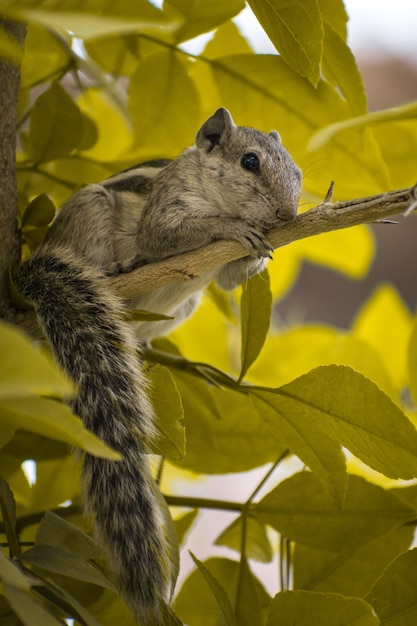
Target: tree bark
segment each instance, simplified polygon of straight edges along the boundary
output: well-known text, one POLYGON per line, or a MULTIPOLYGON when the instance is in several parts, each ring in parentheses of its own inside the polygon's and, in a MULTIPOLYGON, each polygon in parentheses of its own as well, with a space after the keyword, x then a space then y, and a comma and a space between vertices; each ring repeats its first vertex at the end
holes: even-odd
MULTIPOLYGON (((10 265, 18 261, 20 256, 20 239, 18 231, 17 212, 16 151, 16 125, 18 94, 20 81, 20 67, 0 58, 0 196, 0 317, 7 318, 11 317, 11 307, 9 293, 9 282, 8 277, 10 265)), ((23 45, 25 34, 25 25, 5 20, 0 20, 1 26, 10 36, 23 45)))

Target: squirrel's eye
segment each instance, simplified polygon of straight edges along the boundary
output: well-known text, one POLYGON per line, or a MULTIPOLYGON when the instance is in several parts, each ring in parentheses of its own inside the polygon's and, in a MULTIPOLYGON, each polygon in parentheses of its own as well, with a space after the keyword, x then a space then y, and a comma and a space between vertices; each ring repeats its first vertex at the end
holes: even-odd
POLYGON ((260 162, 258 156, 254 153, 246 153, 242 158, 241 163, 242 167, 246 169, 255 173, 259 173, 260 169, 260 162))

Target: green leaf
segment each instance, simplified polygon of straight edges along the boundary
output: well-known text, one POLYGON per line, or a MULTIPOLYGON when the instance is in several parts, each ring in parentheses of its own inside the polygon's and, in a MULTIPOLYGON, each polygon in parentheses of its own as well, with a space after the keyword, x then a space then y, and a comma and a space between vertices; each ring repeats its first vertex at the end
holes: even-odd
POLYGON ((378 626, 379 622, 372 611, 372 607, 364 601, 357 598, 348 598, 341 595, 330 593, 316 593, 304 591, 286 591, 276 595, 271 604, 267 626, 315 626, 378 626))
POLYGON ((385 109, 381 111, 373 111, 331 124, 317 132, 310 141, 309 146, 310 150, 315 150, 321 147, 326 143, 331 141, 338 134, 348 129, 359 128, 364 126, 375 125, 390 123, 394 121, 408 120, 410 119, 414 120, 417 116, 417 104, 414 102, 396 107, 385 109))
POLYGON ((39 525, 36 536, 36 544, 38 547, 51 546, 68 551, 73 555, 86 559, 99 559, 103 557, 103 548, 78 527, 50 511, 48 511, 42 519, 39 525))
POLYGON ((35 197, 26 208, 22 218, 22 227, 29 226, 41 227, 46 226, 51 222, 55 215, 55 208, 54 204, 48 195, 43 193, 35 197))
MULTIPOLYGON (((71 59, 67 48, 63 46, 60 38, 58 38, 42 26, 33 21, 27 25, 27 33, 25 38, 24 53, 21 69, 21 87, 28 89, 29 88, 58 75, 65 72, 69 67, 71 59)), ((68 45, 70 45, 70 37, 61 32, 60 36, 67 39, 68 45)))
MULTIPOLYGON (((184 583, 175 601, 175 609, 186 624, 198 624, 198 626, 218 626, 220 615, 223 619, 218 603, 201 571, 198 569, 193 571, 184 583)), ((203 564, 205 568, 220 584, 224 589, 229 599, 229 603, 233 606, 236 600, 240 573, 240 566, 238 562, 220 558, 211 558, 203 564)), ((264 588, 258 580, 254 578, 254 584, 263 612, 267 609, 270 599, 264 588)))
POLYGON ((12 587, 23 590, 29 590, 30 585, 26 577, 13 561, 5 556, 3 552, 4 551, 0 551, 0 578, 4 586, 6 583, 12 587))
POLYGON ((38 626, 42 623, 42 626, 62 626, 63 622, 55 617, 27 590, 19 588, 3 582, 3 590, 8 602, 16 614, 22 621, 25 626, 38 626))
POLYGON ((84 127, 82 114, 72 99, 58 83, 53 83, 51 87, 36 99, 30 119, 28 139, 28 149, 30 157, 37 163, 50 161, 70 153, 77 147, 83 136, 84 127))
POLYGON ((19 556, 20 550, 18 539, 16 532, 16 505, 12 491, 6 481, 0 478, 0 506, 3 522, 8 543, 9 551, 11 557, 19 556))
POLYGON ((323 64, 326 77, 330 77, 334 83, 338 86, 349 104, 353 115, 358 115, 366 113, 367 109, 367 101, 365 89, 360 72, 356 63, 355 58, 350 49, 342 37, 332 28, 331 24, 323 19, 325 36, 324 43, 324 60, 323 64))
POLYGON ((320 67, 323 51, 323 26, 321 14, 317 0, 305 0, 302 4, 297 0, 277 0, 273 2, 261 0, 248 0, 249 5, 277 50, 286 62, 299 74, 307 78, 316 87, 320 77, 320 67))
POLYGON ((116 32, 140 32, 159 37, 165 36, 174 28, 175 22, 171 23, 165 19, 161 12, 146 0, 120 0, 116 3, 98 2, 94 0, 84 0, 82 4, 75 0, 62 0, 57 4, 52 5, 45 0, 13 0, 13 7, 15 11, 19 10, 20 18, 30 21, 35 21, 54 31, 68 31, 81 38, 97 37, 116 32))
POLYGON ((215 27, 238 14, 245 6, 244 0, 228 0, 227 2, 208 0, 166 0, 164 3, 164 13, 172 19, 176 19, 181 22, 175 33, 174 38, 176 44, 189 40, 203 33, 209 32, 215 27))
MULTIPOLYGON (((65 590, 60 587, 54 579, 53 586, 48 584, 48 592, 49 596, 48 600, 57 607, 62 610, 64 614, 73 616, 84 626, 103 626, 103 622, 99 623, 91 613, 84 608, 77 599, 65 590)), ((88 586, 89 599, 93 600, 93 595, 91 586, 88 586)), ((104 595, 101 589, 100 591, 101 595, 104 595)), ((115 595, 113 591, 113 596, 115 595)))
POLYGON ((301 472, 285 480, 262 499, 254 508, 254 512, 261 522, 269 524, 287 538, 313 548, 338 552, 357 548, 385 535, 395 528, 415 519, 415 511, 390 493, 356 476, 350 475, 343 510, 337 507, 315 474, 308 472, 301 472))
POLYGON ((0 420, 1 428, 23 429, 32 432, 73 445, 94 455, 112 460, 119 460, 121 455, 110 448, 83 426, 82 421, 70 411, 68 407, 58 402, 44 398, 20 398, 4 399, 0 401, 0 420))
POLYGON ((372 346, 380 358, 399 394, 408 385, 407 352, 413 320, 408 307, 396 289, 391 284, 381 284, 374 291, 365 303, 356 318, 352 329, 354 334, 365 342, 372 346))
POLYGON ((204 564, 200 561, 190 552, 192 558, 194 562, 203 576, 217 602, 218 606, 219 606, 228 626, 237 626, 236 618, 231 605, 230 600, 225 590, 220 583, 204 564))
POLYGON ((67 448, 67 456, 62 458, 42 460, 38 460, 36 464, 36 481, 31 490, 31 495, 30 499, 27 503, 27 509, 26 513, 38 511, 44 511, 56 507, 69 500, 73 502, 79 499, 81 490, 80 481, 81 466, 67 448))
POLYGON ((174 380, 168 369, 160 365, 155 364, 147 371, 152 385, 150 396, 157 418, 156 424, 158 429, 158 435, 155 447, 158 454, 162 454, 174 460, 179 460, 185 455, 185 431, 183 423, 184 414, 180 395, 174 380))
MULTIPOLYGON (((245 553, 247 557, 264 563, 271 562, 273 557, 273 551, 266 530, 265 525, 260 523, 256 517, 248 516, 245 529, 245 553)), ((243 529, 241 516, 236 519, 227 527, 222 532, 215 541, 215 545, 224 546, 240 552, 242 548, 242 533, 243 529)))
POLYGON ((89 55, 105 72, 119 76, 130 75, 136 70, 140 60, 149 54, 160 50, 160 46, 157 41, 150 41, 136 33, 116 34, 109 33, 108 36, 92 39, 85 42, 86 49, 89 55))
POLYGON ((272 306, 272 297, 268 271, 266 270, 259 274, 253 277, 243 285, 243 291, 241 301, 241 369, 239 381, 242 380, 250 367, 254 362, 259 354, 265 342, 269 330, 272 306))
POLYGON ((374 469, 391 478, 411 479, 417 476, 417 430, 397 405, 371 381, 348 367, 331 365, 317 368, 275 391, 282 401, 278 401, 277 406, 287 417, 290 422, 296 418, 304 422, 304 428, 308 430, 310 424, 315 424, 315 428, 321 428, 327 435, 346 448, 374 469))
POLYGON ((342 0, 337 0, 336 2, 333 0, 319 0, 320 11, 324 20, 326 20, 339 35, 343 41, 346 41, 348 32, 347 29, 347 25, 349 18, 346 9, 342 0))
POLYGON ((255 624, 261 624, 264 622, 263 618, 261 602, 257 592, 256 579, 250 569, 247 560, 242 556, 240 564, 239 578, 236 601, 235 602, 237 622, 240 626, 252 626, 255 624))
POLYGON ((215 282, 212 281, 206 289, 205 292, 205 296, 207 296, 213 301, 217 308, 229 322, 236 324, 237 322, 236 312, 233 306, 234 303, 232 295, 227 293, 218 287, 215 282))
POLYGON ((216 31, 213 38, 208 43, 204 49, 202 56, 208 59, 215 59, 222 56, 233 54, 249 54, 253 52, 249 44, 233 21, 230 20, 222 24, 216 31))
POLYGON ((285 447, 295 454, 313 471, 320 477, 337 506, 342 506, 344 498, 347 478, 345 457, 340 449, 340 445, 330 438, 317 417, 311 415, 303 405, 297 406, 282 400, 281 396, 272 390, 250 388, 249 392, 260 417, 269 425, 272 431, 285 447))
POLYGON ((381 577, 375 584, 365 600, 372 605, 380 620, 381 626, 387 625, 392 626, 414 626, 417 619, 417 598, 416 591, 417 569, 417 548, 401 555, 389 565, 381 577))
POLYGON ((194 141, 195 130, 200 122, 199 115, 199 97, 195 86, 189 75, 189 62, 184 60, 180 55, 166 50, 146 56, 140 63, 130 82, 128 97, 129 108, 135 127, 135 155, 139 158, 142 154, 148 159, 150 150, 155 156, 177 154, 179 145, 189 145, 194 141))
POLYGON ((415 405, 417 406, 417 318, 415 318, 414 324, 412 330, 409 343, 408 352, 408 362, 410 386, 410 391, 415 405))
POLYGON ((270 427, 260 416, 244 395, 225 389, 218 389, 211 387, 205 382, 182 373, 172 372, 182 397, 187 440, 187 453, 179 466, 199 472, 213 474, 244 471, 275 460, 284 452, 285 446, 274 436, 270 427))
POLYGON ((174 519, 174 523, 176 531, 178 544, 181 546, 184 544, 187 535, 194 523, 199 514, 199 509, 194 509, 178 518, 174 519))
POLYGON ((294 588, 323 592, 335 592, 356 597, 364 597, 370 590, 375 581, 389 564, 394 559, 402 552, 406 551, 412 542, 414 534, 414 526, 408 525, 396 528, 388 534, 364 546, 338 552, 319 551, 299 543, 295 546, 293 563, 294 571, 294 588))
POLYGON ((130 310, 126 312, 125 317, 127 321, 157 321, 168 320, 175 319, 171 316, 153 312, 142 310, 130 310))
POLYGON ((21 559, 24 563, 40 568, 49 572, 72 578, 82 582, 94 584, 108 589, 115 590, 112 584, 95 565, 85 558, 79 556, 75 556, 66 550, 52 546, 35 546, 22 554, 21 559))
POLYGON ((1 321, 0 326, 0 352, 2 356, 0 363, 0 400, 22 397, 38 393, 63 396, 71 393, 72 387, 66 378, 59 371, 51 359, 37 348, 21 331, 1 321))

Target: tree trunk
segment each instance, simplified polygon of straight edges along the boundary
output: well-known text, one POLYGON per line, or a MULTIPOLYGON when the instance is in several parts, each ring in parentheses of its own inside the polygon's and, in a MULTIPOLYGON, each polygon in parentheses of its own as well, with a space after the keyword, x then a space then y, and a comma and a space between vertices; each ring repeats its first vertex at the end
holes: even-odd
MULTIPOLYGON (((8 274, 10 265, 19 260, 20 250, 20 242, 17 224, 17 191, 15 154, 16 150, 16 122, 18 94, 20 79, 20 67, 12 64, 0 57, 0 196, 0 317, 9 318, 11 307, 10 303, 8 274)), ((23 45, 25 34, 25 25, 0 19, 0 26, 13 38, 23 45)))

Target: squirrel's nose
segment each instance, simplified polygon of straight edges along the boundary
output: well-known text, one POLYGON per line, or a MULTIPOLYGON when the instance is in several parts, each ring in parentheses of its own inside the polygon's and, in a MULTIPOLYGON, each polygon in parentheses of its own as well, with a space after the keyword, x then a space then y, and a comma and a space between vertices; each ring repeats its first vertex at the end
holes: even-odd
POLYGON ((281 220, 284 221, 291 221, 295 219, 297 211, 296 207, 294 208, 288 208, 290 207, 283 205, 285 206, 279 206, 276 210, 276 217, 281 220))

